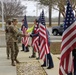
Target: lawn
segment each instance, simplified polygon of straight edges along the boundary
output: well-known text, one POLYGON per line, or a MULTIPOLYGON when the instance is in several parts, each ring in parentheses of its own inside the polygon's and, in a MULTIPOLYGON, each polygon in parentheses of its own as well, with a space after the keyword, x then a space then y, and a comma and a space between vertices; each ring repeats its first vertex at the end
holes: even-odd
POLYGON ((2 26, 2 24, 0 24, 0 29, 2 26))
POLYGON ((51 53, 56 54, 60 54, 60 50, 61 42, 52 42, 50 48, 51 48, 50 51, 51 53))
MULTIPOLYGON (((48 27, 57 26, 57 24, 53 24, 50 26, 47 24, 47 28, 48 27)), ((35 24, 28 24, 28 26, 29 28, 33 26, 35 24)), ((18 28, 21 28, 21 23, 18 23, 18 28)), ((2 25, 0 22, 0 27, 1 29, 2 25)))

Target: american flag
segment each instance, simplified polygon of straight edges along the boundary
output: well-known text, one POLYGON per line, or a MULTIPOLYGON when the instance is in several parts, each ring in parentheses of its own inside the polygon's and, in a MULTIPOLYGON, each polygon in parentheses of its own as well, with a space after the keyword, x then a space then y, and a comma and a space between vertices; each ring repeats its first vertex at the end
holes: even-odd
POLYGON ((47 40, 46 28, 45 23, 44 11, 42 9, 42 13, 40 14, 39 21, 39 32, 40 44, 39 48, 40 54, 40 58, 44 60, 45 60, 45 55, 49 53, 49 50, 47 40))
MULTIPOLYGON (((33 37, 32 41, 32 45, 34 49, 35 52, 38 52, 39 48, 39 36, 35 37, 33 37)), ((34 34, 38 34, 39 32, 39 30, 38 23, 37 23, 34 28, 34 34)))
POLYGON ((66 17, 65 16, 64 27, 64 31, 62 37, 61 51, 60 65, 59 68, 59 75, 65 75, 71 72, 73 72, 74 69, 73 64, 73 60, 72 51, 76 46, 76 23, 74 15, 70 2, 68 0, 67 4, 66 17))
MULTIPOLYGON (((28 23, 27 25, 26 14, 24 17, 24 23, 22 29, 23 34, 26 34, 26 30, 28 29, 28 23)), ((25 36, 25 37, 22 38, 22 42, 26 47, 28 44, 29 38, 25 36)))

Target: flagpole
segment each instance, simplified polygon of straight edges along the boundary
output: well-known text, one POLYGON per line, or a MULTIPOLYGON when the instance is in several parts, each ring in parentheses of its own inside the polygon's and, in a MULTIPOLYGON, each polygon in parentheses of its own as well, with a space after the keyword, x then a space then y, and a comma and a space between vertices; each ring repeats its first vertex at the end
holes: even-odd
POLYGON ((1 0, 2 8, 2 30, 4 30, 4 15, 3 8, 4 10, 3 5, 3 0, 1 0))

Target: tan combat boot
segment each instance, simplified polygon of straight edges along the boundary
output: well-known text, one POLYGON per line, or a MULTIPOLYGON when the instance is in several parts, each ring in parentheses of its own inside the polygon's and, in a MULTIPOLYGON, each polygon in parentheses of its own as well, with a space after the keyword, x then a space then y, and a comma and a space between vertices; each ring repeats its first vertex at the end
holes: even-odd
POLYGON ((16 63, 21 63, 16 59, 15 59, 16 63))
POLYGON ((9 59, 9 55, 7 55, 7 59, 9 59))
POLYGON ((13 60, 11 64, 13 66, 15 66, 15 64, 13 60))

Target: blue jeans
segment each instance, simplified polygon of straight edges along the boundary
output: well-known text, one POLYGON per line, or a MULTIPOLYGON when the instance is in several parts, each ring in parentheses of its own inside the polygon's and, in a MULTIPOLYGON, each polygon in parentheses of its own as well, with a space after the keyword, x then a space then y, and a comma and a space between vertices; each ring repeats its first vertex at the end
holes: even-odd
MULTIPOLYGON (((51 53, 47 54, 47 62, 49 65, 49 67, 54 67, 54 66, 51 54, 49 54, 51 53)), ((46 59, 44 62, 44 65, 46 65, 46 59)))

